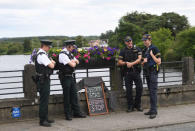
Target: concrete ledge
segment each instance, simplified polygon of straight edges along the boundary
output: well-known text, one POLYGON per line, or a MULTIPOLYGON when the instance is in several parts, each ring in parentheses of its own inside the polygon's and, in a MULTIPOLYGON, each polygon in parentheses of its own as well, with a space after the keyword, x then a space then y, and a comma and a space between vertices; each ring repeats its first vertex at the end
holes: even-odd
MULTIPOLYGON (((195 85, 174 85, 176 86, 172 86, 160 87, 158 90, 158 106, 160 107, 173 105, 194 103, 195 101, 194 97, 195 95, 195 85)), ((0 100, 0 120, 10 120, 14 119, 11 116, 11 111, 12 107, 20 107, 21 109, 21 116, 20 120, 23 119, 38 117, 38 109, 39 107, 37 101, 33 99, 29 99, 22 98, 18 99, 6 99, 0 100)), ((109 107, 109 111, 115 111, 126 110, 127 104, 125 91, 121 90, 119 91, 111 91, 106 93, 108 106, 109 107)), ((61 95, 52 95, 51 97, 50 95, 49 106, 49 114, 52 115, 63 115, 64 112, 63 107, 63 96, 61 95)), ((143 108, 149 108, 150 103, 149 102, 149 93, 147 88, 144 88, 143 93, 142 100, 142 104, 143 108)), ((79 100, 82 111, 88 113, 86 98, 84 93, 79 93, 79 100)))

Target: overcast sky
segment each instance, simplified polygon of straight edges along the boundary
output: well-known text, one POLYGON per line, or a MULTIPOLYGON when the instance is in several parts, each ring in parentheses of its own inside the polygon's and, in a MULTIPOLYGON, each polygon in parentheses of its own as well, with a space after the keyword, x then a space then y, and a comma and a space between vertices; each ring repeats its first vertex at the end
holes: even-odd
POLYGON ((191 25, 195 25, 195 0, 0 0, 0 37, 18 37, 29 36, 62 35, 70 36, 85 35, 99 35, 104 32, 108 30, 114 30, 118 24, 118 20, 128 12, 130 13, 134 11, 143 12, 159 15, 164 12, 175 12, 181 15, 185 15, 188 19, 191 25))

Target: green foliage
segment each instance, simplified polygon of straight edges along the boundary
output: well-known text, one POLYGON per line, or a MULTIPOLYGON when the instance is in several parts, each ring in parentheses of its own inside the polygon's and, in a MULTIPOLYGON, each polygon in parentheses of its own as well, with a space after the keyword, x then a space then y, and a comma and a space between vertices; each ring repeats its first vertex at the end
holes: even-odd
POLYGON ((187 56, 193 56, 191 57, 195 58, 195 38, 194 40, 195 36, 195 27, 192 27, 192 28, 182 31, 179 33, 178 34, 176 37, 176 42, 174 47, 175 49, 174 51, 177 53, 177 57, 181 59, 182 57, 187 56))
POLYGON ((136 25, 140 27, 141 29, 142 27, 142 34, 148 32, 156 30, 158 30, 160 26, 159 23, 159 16, 146 13, 140 13, 136 11, 131 13, 126 13, 128 14, 124 16, 119 20, 125 21, 123 22, 128 22, 136 25))
POLYGON ((119 28, 117 32, 118 42, 124 46, 124 39, 127 35, 132 37, 133 41, 133 42, 137 43, 136 42, 140 41, 141 37, 142 37, 141 33, 142 31, 140 27, 135 25, 136 24, 128 23, 130 22, 125 22, 121 20, 119 24, 119 28))
MULTIPOLYGON (((141 12, 141 13, 134 11, 136 12, 128 13, 124 16, 120 18, 118 26, 116 27, 114 32, 110 30, 106 31, 106 33, 102 33, 100 37, 100 38, 105 39, 109 39, 109 46, 122 48, 125 46, 123 40, 125 36, 130 35, 133 39, 133 43, 137 46, 143 48, 143 43, 141 40, 141 38, 143 34, 151 32, 152 36, 152 40, 155 45, 160 49, 163 59, 164 60, 170 60, 181 58, 176 54, 180 54, 180 52, 178 52, 172 47, 175 47, 174 42, 174 41, 176 34, 190 27, 187 17, 186 17, 182 15, 182 16, 174 12, 164 13, 163 14, 159 16, 151 14, 141 12)), ((194 50, 195 46, 192 46, 192 50, 193 48, 194 50)), ((191 51, 187 51, 188 53, 191 51)))
POLYGON ((18 54, 22 53, 21 50, 22 52, 23 48, 21 44, 20 44, 12 43, 14 44, 10 44, 8 50, 7 51, 7 55, 18 54))
POLYGON ((7 52, 8 48, 5 46, 0 46, 0 55, 4 55, 8 53, 7 52))
POLYGON ((105 40, 103 39, 108 39, 113 36, 111 35, 114 35, 114 32, 112 30, 108 30, 108 31, 105 32, 107 33, 101 33, 100 38, 100 39, 105 40))
POLYGON ((25 39, 23 45, 24 49, 23 47, 24 51, 23 49, 24 53, 28 52, 32 50, 32 44, 30 39, 25 39))
POLYGON ((166 59, 166 54, 168 50, 171 46, 172 44, 173 46, 174 39, 172 35, 170 34, 172 34, 170 30, 168 29, 162 28, 157 31, 151 32, 152 39, 152 43, 158 47, 161 53, 161 57, 164 59, 166 59))
POLYGON ((117 38, 118 38, 118 36, 114 34, 114 35, 111 36, 108 42, 109 46, 114 47, 120 48, 119 47, 120 45, 117 38))
POLYGON ((74 39, 76 39, 76 44, 78 47, 82 47, 87 45, 88 42, 87 41, 84 37, 79 35, 80 36, 78 36, 74 39))
POLYGON ((183 30, 188 29, 190 27, 189 24, 189 23, 186 16, 182 15, 184 16, 180 16, 179 14, 172 12, 168 12, 170 13, 164 13, 160 16, 162 21, 162 27, 167 28, 169 28, 171 31, 173 36, 175 37, 177 33, 178 33, 183 30))

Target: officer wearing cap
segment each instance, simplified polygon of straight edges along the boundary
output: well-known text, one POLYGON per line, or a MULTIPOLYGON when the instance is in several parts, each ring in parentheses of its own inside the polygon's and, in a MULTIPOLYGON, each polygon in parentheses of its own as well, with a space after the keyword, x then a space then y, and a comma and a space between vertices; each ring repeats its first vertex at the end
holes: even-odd
POLYGON ((120 51, 118 63, 119 66, 123 66, 124 68, 123 73, 124 71, 124 76, 126 89, 126 93, 128 106, 127 112, 131 112, 135 109, 142 112, 143 110, 141 106, 141 99, 143 87, 142 82, 140 75, 141 70, 140 66, 140 62, 142 57, 142 53, 140 48, 134 46, 133 43, 132 38, 129 36, 127 36, 124 41, 126 46, 124 49, 120 51), (133 91, 132 93, 133 82, 135 83, 136 87, 136 95, 134 100, 133 98, 133 91))
POLYGON ((152 40, 151 35, 147 34, 145 34, 142 39, 143 43, 144 41, 145 48, 143 50, 143 60, 142 65, 144 66, 144 70, 143 71, 146 78, 147 84, 149 90, 150 96, 150 110, 147 112, 143 114, 148 115, 149 115, 149 118, 152 119, 156 117, 157 113, 157 86, 158 82, 157 80, 158 76, 159 66, 161 63, 160 52, 158 48, 152 44, 152 40))
POLYGON ((68 40, 64 42, 65 46, 65 48, 60 52, 59 57, 59 78, 63 89, 64 101, 64 105, 65 119, 68 120, 72 120, 72 110, 73 112, 73 116, 76 117, 83 118, 87 117, 80 111, 79 103, 78 105, 77 90, 75 85, 75 81, 73 77, 73 74, 75 70, 76 65, 79 64, 79 61, 75 58, 71 52, 72 52, 74 48, 75 40, 68 40))
POLYGON ((40 126, 50 127, 52 122, 53 124, 54 122, 54 120, 49 120, 48 117, 48 103, 50 92, 50 76, 53 72, 52 68, 53 69, 55 65, 55 61, 52 60, 48 58, 48 54, 47 53, 51 47, 52 43, 51 41, 45 40, 41 40, 41 46, 40 50, 37 53, 36 60, 35 58, 35 63, 36 75, 38 79, 37 84, 37 88, 39 89, 40 97, 39 114, 40 122, 40 126))

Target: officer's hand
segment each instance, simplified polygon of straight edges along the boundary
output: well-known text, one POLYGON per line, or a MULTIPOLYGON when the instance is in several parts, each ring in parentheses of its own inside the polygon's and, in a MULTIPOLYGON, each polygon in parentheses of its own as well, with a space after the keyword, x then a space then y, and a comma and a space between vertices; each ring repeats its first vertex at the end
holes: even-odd
POLYGON ((54 64, 55 64, 57 63, 53 60, 50 61, 54 64))
POLYGON ((127 62, 127 67, 130 68, 134 65, 130 62, 127 62))
POLYGON ((148 62, 147 58, 144 58, 144 63, 148 62))
POLYGON ((152 50, 151 49, 150 54, 151 56, 154 55, 152 50))
POLYGON ((143 64, 147 63, 147 58, 144 58, 142 63, 140 64, 145 65, 143 64))
POLYGON ((76 63, 75 60, 72 59, 71 62, 76 63))

